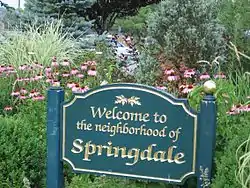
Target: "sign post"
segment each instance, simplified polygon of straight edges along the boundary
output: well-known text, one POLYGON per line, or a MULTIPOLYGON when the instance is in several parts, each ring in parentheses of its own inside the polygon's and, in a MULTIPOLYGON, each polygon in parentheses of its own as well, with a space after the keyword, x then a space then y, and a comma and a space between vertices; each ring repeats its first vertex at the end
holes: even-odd
POLYGON ((103 175, 108 175, 154 181, 159 181, 183 186, 187 179, 194 176, 198 177, 197 188, 205 188, 210 184, 212 159, 215 140, 215 121, 216 115, 215 100, 212 95, 215 84, 208 82, 205 86, 205 91, 207 94, 201 104, 201 111, 199 114, 190 108, 186 99, 177 99, 167 93, 151 87, 135 84, 118 84, 106 85, 82 94, 75 94, 73 99, 60 105, 63 100, 64 92, 60 89, 50 89, 48 93, 48 148, 47 171, 47 188, 62 188, 63 184, 63 170, 61 160, 66 161, 76 173, 93 173, 103 175))
POLYGON ((47 117, 47 172, 46 187, 49 188, 62 188, 64 180, 63 179, 63 163, 62 163, 60 158, 61 154, 60 149, 61 149, 60 144, 60 122, 61 104, 64 100, 64 91, 60 88, 50 88, 48 91, 47 117))
POLYGON ((213 95, 216 89, 216 86, 214 82, 210 81, 209 81, 204 84, 204 90, 206 94, 206 95, 202 101, 200 110, 198 126, 198 141, 199 145, 197 149, 198 149, 198 154, 197 159, 198 157, 197 170, 197 183, 199 188, 206 188, 210 187, 212 175, 211 173, 213 162, 213 156, 215 148, 216 132, 216 101, 214 96, 213 95))

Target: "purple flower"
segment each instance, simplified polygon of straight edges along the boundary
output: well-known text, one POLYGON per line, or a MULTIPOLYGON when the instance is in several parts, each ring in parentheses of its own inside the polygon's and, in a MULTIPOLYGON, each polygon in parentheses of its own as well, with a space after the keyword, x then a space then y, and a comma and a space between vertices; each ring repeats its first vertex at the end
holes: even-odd
POLYGON ((176 72, 172 69, 166 69, 164 73, 166 75, 170 75, 176 72))
POLYGON ((96 76, 97 72, 96 70, 88 70, 88 75, 91 76, 96 76))
POLYGON ((200 76, 200 80, 203 80, 210 79, 210 75, 206 73, 205 73, 201 75, 200 76))

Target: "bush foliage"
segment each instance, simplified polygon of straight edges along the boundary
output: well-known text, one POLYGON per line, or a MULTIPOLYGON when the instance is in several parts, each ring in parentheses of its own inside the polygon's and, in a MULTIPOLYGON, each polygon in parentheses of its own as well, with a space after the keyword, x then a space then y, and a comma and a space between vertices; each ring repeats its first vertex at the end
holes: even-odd
POLYGON ((163 50, 169 60, 171 58, 176 59, 181 59, 189 65, 195 66, 197 61, 204 60, 212 61, 215 57, 224 55, 225 51, 225 43, 223 37, 225 30, 224 26, 220 24, 217 18, 217 7, 218 5, 216 0, 206 1, 208 0, 189 0, 185 1, 181 0, 165 0, 160 3, 155 11, 148 17, 148 32, 157 42, 163 50))
POLYGON ((0 129, 1 133, 0 140, 0 187, 13 188, 24 188, 24 180, 27 179, 31 187, 45 187, 44 180, 45 182, 45 172, 46 150, 46 138, 45 111, 45 107, 44 103, 31 103, 27 106, 22 108, 19 114, 12 116, 6 117, 0 116, 0 129))

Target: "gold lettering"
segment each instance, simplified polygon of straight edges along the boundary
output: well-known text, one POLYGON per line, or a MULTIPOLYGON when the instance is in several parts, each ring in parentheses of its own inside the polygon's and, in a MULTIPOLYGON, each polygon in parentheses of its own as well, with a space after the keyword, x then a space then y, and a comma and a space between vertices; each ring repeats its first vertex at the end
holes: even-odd
POLYGON ((130 119, 130 115, 129 112, 124 112, 123 116, 123 120, 125 120, 125 121, 130 119))
POLYGON ((184 153, 177 153, 174 158, 175 163, 178 164, 182 164, 186 162, 185 160, 181 161, 179 160, 182 159, 183 159, 185 155, 184 153))
POLYGON ((95 131, 101 131, 102 125, 100 124, 95 124, 95 131))
POLYGON ((103 125, 102 128, 102 132, 106 132, 106 130, 105 130, 107 127, 107 125, 103 125))
POLYGON ((120 110, 116 115, 117 119, 120 120, 122 119, 122 113, 120 110), (121 116, 119 116, 120 114, 121 116))
POLYGON ((143 135, 141 134, 146 135, 146 131, 145 127, 144 129, 145 125, 144 123, 140 128, 140 135, 143 135))
POLYGON ((152 155, 153 146, 154 147, 158 145, 155 144, 151 144, 153 145, 149 145, 147 150, 144 150, 142 151, 140 156, 141 160, 146 160, 147 159, 149 161, 153 160, 152 155), (147 155, 147 156, 144 155, 148 154, 147 155))
POLYGON ((82 122, 81 124, 79 120, 77 123, 77 129, 79 130, 83 130, 83 125, 82 122))
POLYGON ((150 121, 149 117, 150 117, 149 113, 147 113, 143 115, 143 121, 146 122, 150 121))
POLYGON ((158 151, 154 153, 154 161, 158 161, 165 162, 168 160, 166 159, 165 158, 166 152, 164 151, 158 151))
POLYGON ((109 145, 107 149, 107 156, 109 157, 115 155, 113 154, 112 153, 112 142, 110 141, 109 140, 108 145, 109 145))
POLYGON ((96 145, 98 153, 97 151, 97 155, 99 156, 102 155, 102 150, 104 146, 100 145, 96 145))
POLYGON ((123 158, 127 157, 126 153, 126 149, 128 148, 124 147, 120 148, 119 146, 117 147, 113 147, 114 151, 114 157, 119 157, 119 151, 121 151, 121 158, 123 158))
POLYGON ((184 158, 185 158, 185 154, 181 152, 178 153, 174 155, 174 149, 178 148, 176 147, 178 146, 170 146, 167 151, 163 151, 159 150, 154 152, 152 148, 157 146, 157 144, 152 144, 147 147, 147 149, 143 150, 139 148, 132 148, 127 150, 127 148, 125 147, 113 146, 113 145, 112 141, 110 141, 105 145, 97 145, 89 141, 84 144, 83 145, 84 141, 80 139, 75 139, 73 142, 73 146, 71 150, 72 153, 76 154, 83 153, 83 157, 84 156, 82 160, 87 161, 91 161, 91 156, 95 155, 100 156, 104 155, 107 157, 112 157, 116 158, 118 157, 123 158, 132 159, 132 161, 126 162, 125 165, 131 166, 136 164, 139 160, 143 161, 145 160, 150 161, 152 160, 156 162, 162 162, 160 163, 166 162, 171 163, 182 164, 186 162, 184 158))
POLYGON ((178 148, 176 146, 172 146, 168 148, 168 155, 167 159, 169 163, 173 163, 174 162, 173 157, 173 149, 178 148))
POLYGON ((107 110, 106 108, 103 108, 103 112, 102 113, 100 107, 95 111, 94 112, 95 108, 96 107, 90 107, 92 112, 92 117, 95 118, 98 112, 98 117, 101 118, 102 118, 107 110))
POLYGON ((166 133, 167 126, 165 126, 159 133, 159 137, 166 137, 167 136, 166 133))
POLYGON ((125 163, 126 165, 131 166, 137 163, 139 158, 140 149, 134 148, 133 148, 129 150, 128 153, 128 158, 130 159, 134 159, 133 162, 134 163, 125 163))
POLYGON ((118 107, 116 106, 114 107, 112 113, 113 111, 112 116, 113 117, 111 118, 116 119, 115 112, 118 107))
POLYGON ((152 129, 148 129, 146 134, 147 136, 151 136, 153 132, 152 129))
POLYGON ((153 136, 158 136, 159 134, 159 130, 155 129, 153 132, 153 136))
POLYGON ((130 127, 129 130, 129 134, 134 134, 135 132, 135 128, 134 127, 130 127))
POLYGON ((81 145, 83 142, 83 140, 79 139, 77 139, 73 141, 73 149, 72 147, 71 152, 77 154, 82 152, 83 150, 83 146, 81 145))
POLYGON ((112 117, 112 111, 107 111, 106 113, 106 117, 107 119, 111 119, 112 117), (111 115, 111 116, 110 117, 110 115, 111 115))
POLYGON ((91 144, 91 141, 90 141, 86 143, 85 146, 84 159, 82 160, 87 161, 91 161, 89 158, 89 156, 94 154, 96 151, 96 145, 95 144, 91 144))

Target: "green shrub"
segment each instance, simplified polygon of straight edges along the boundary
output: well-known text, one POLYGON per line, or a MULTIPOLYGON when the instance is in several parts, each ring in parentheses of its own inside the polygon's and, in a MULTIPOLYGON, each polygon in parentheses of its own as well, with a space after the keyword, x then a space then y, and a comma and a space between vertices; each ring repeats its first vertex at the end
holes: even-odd
POLYGON ((147 186, 135 182, 124 178, 114 178, 98 176, 99 177, 92 177, 89 175, 82 175, 80 176, 76 176, 73 178, 71 183, 66 187, 69 188, 110 188, 114 188, 118 187, 125 188, 143 188, 147 186))
POLYGON ((196 62, 200 60, 205 60, 212 61, 218 56, 223 56, 225 51, 225 44, 223 36, 225 29, 219 22, 217 19, 217 11, 218 1, 214 0, 210 1, 204 0, 189 0, 185 1, 181 0, 164 0, 159 4, 157 9, 148 17, 148 34, 156 40, 164 51, 168 59, 179 60, 183 60, 187 65, 197 66, 196 62))
MULTIPOLYGON (((227 38, 236 45, 236 46, 240 51, 249 56, 250 56, 250 31, 249 33, 250 27, 249 28, 250 20, 249 18, 250 14, 250 1, 248 0, 239 0, 235 1, 229 0, 222 0, 221 2, 221 6, 219 14, 219 18, 227 30, 227 38)), ((240 63, 242 63, 245 70, 249 71, 250 69, 250 64, 244 60, 240 63)))
POLYGON ((160 72, 160 66, 158 61, 153 56, 152 57, 148 51, 144 51, 146 52, 142 52, 142 53, 139 57, 139 61, 138 66, 136 70, 135 78, 137 82, 138 83, 150 85, 156 85, 157 78, 159 78, 160 72))
MULTIPOLYGON (((225 147, 221 148, 220 142, 217 142, 217 150, 215 158, 216 160, 216 171, 215 178, 213 181, 212 188, 242 188, 242 187, 236 178, 236 173, 238 166, 236 155, 236 150, 245 140, 249 138, 250 130, 250 114, 248 113, 240 115, 234 116, 228 116, 226 121, 218 123, 218 127, 223 128, 225 125, 225 131, 227 131, 227 136, 219 139, 223 140, 225 147)), ((244 152, 242 149, 239 154, 243 154, 244 152)))
POLYGON ((5 77, 1 77, 0 75, 0 115, 4 113, 4 108, 7 106, 11 105, 11 99, 10 95, 12 90, 12 85, 10 83, 10 79, 5 77))
POLYGON ((66 188, 114 188, 118 187, 125 188, 169 188, 176 187, 162 183, 157 183, 139 180, 134 180, 123 178, 118 178, 102 176, 84 175, 78 175, 73 178, 71 183, 69 184, 67 184, 66 188))
POLYGON ((29 181, 31 187, 45 187, 45 169, 46 153, 45 114, 45 107, 44 103, 30 103, 29 105, 22 107, 21 112, 12 116, 4 117, 0 115, 0 133, 1 131, 0 140, 0 187, 13 188, 23 188, 24 184, 23 182, 25 179, 29 181))

